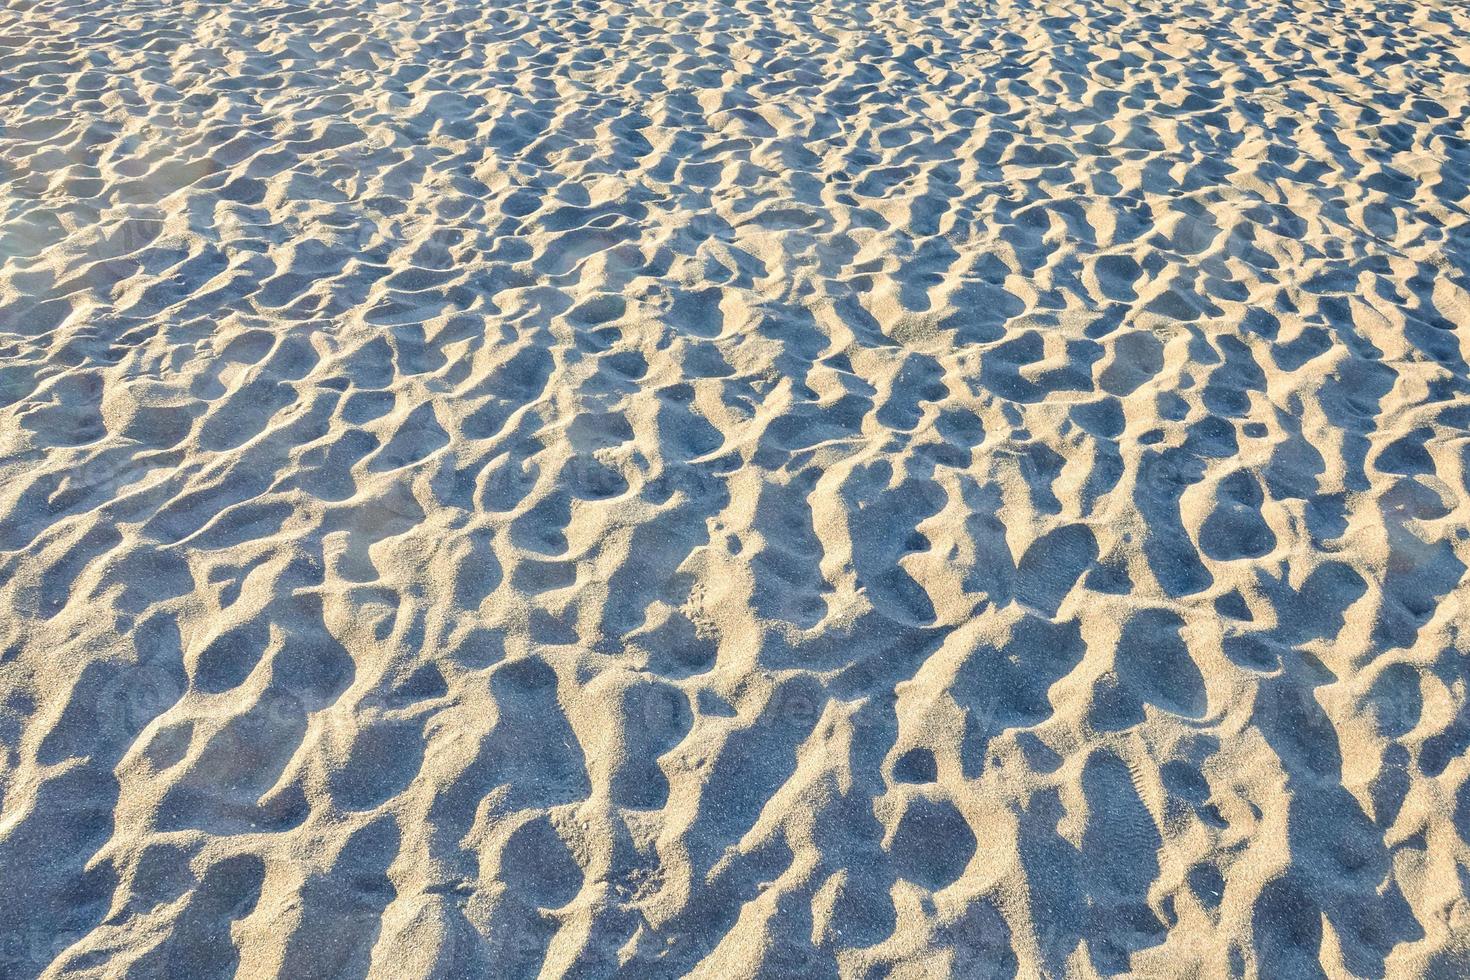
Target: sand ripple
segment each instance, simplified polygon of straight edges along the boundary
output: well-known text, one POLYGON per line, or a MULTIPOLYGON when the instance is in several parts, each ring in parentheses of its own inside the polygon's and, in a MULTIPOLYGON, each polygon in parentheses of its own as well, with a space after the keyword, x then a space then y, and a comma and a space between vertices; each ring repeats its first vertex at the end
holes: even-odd
POLYGON ((1470 975, 1470 612, 1464 579, 1470 556, 1470 10, 1455 2, 1011 3, 530 0, 521 4, 8 0, 0 10, 0 976, 819 977, 1470 975))

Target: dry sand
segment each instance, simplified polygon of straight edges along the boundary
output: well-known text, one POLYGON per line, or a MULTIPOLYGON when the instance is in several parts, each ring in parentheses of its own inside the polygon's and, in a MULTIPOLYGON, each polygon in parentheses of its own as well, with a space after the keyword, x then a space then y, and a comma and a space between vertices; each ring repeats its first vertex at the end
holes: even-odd
POLYGON ((543 0, 483 3, 5 0, 0 22, 0 972, 8 977, 829 977, 1470 975, 1470 586, 1470 219, 1470 9, 1464 2, 844 2, 543 0))

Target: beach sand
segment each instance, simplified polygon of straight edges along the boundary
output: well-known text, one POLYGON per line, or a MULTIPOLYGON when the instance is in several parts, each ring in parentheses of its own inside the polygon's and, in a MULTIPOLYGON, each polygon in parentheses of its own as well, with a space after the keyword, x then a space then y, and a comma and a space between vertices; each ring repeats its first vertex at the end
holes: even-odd
POLYGON ((176 978, 707 977, 1470 976, 1470 291, 1470 7, 1458 2, 931 2, 538 0, 484 3, 4 0, 0 29, 0 977, 176 978))

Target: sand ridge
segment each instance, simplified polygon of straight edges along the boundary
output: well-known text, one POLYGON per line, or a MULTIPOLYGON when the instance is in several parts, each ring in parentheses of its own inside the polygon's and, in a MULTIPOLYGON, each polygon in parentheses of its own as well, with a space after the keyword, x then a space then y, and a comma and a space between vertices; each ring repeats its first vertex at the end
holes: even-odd
POLYGON ((1020 3, 535 0, 523 4, 11 0, 0 5, 0 968, 3 977, 950 976, 1456 976, 1470 973, 1470 680, 1464 576, 1470 557, 1470 189, 1470 10, 1451 2, 1020 3))

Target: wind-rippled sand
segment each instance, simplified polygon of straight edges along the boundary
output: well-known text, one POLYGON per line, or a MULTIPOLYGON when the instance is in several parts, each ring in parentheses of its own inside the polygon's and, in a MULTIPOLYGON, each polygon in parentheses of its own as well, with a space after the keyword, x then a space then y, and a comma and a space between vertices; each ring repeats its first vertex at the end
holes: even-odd
POLYGON ((0 22, 0 968, 3 977, 828 977, 1470 975, 1470 534, 1470 8, 1459 2, 686 2, 4 2, 0 22))

